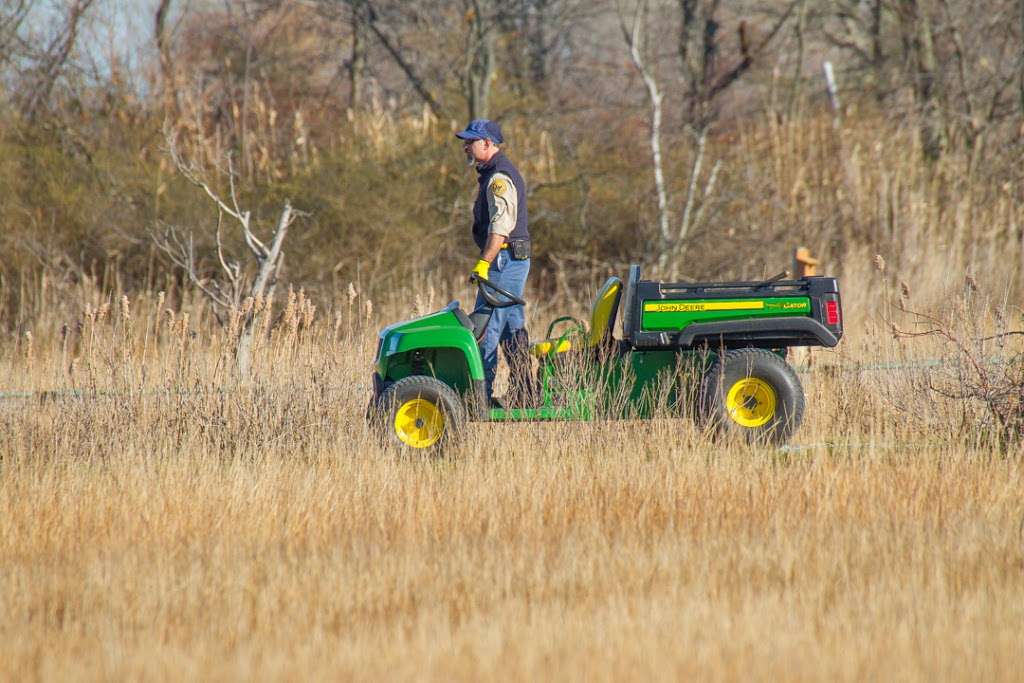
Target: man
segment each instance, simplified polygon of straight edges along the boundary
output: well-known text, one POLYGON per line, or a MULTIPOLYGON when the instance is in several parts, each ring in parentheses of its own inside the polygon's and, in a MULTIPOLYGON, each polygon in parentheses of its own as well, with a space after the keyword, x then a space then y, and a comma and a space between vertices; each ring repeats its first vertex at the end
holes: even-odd
MULTIPOLYGON (((484 119, 470 121, 466 129, 455 135, 464 142, 463 149, 469 162, 477 167, 479 188, 473 210, 472 234, 480 253, 472 272, 517 296, 522 297, 530 267, 530 245, 525 182, 516 168, 499 148, 504 142, 500 127, 496 122, 484 119)), ((529 341, 522 304, 510 307, 494 309, 481 344, 487 394, 493 405, 492 391, 498 360, 498 349, 500 345, 509 364, 512 394, 523 400, 530 385, 529 341)), ((478 293, 474 312, 486 312, 492 310, 478 293)))

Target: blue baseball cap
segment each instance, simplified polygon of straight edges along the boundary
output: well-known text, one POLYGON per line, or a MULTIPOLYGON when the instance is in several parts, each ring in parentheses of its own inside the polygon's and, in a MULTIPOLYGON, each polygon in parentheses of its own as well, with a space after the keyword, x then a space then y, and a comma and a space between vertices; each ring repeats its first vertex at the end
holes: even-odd
POLYGON ((475 119, 470 122, 464 130, 455 134, 460 139, 469 141, 481 139, 487 139, 496 144, 502 144, 504 141, 499 124, 494 121, 486 119, 475 119))

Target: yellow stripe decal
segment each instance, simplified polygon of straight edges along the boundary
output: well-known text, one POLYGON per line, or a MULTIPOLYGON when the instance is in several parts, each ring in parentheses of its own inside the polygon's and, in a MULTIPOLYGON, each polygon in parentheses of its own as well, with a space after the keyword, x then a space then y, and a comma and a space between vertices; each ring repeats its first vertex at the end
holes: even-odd
POLYGON ((764 310, 764 301, 723 301, 721 302, 703 302, 691 303, 687 302, 649 303, 644 303, 644 312, 693 312, 716 311, 749 310, 764 310))

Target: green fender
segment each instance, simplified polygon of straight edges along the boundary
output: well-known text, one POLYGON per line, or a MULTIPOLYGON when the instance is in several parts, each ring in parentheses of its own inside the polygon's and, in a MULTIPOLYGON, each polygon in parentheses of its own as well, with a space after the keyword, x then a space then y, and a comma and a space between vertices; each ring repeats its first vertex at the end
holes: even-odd
POLYGON ((464 314, 458 310, 458 302, 453 301, 443 309, 418 318, 396 323, 383 329, 379 335, 376 369, 380 381, 397 380, 413 374, 432 375, 461 393, 476 393, 484 378, 481 354, 472 332, 463 323, 464 314))
POLYGON ((457 328, 439 326, 422 328, 402 333, 397 346, 396 353, 407 353, 418 349, 429 350, 451 349, 460 352, 464 356, 471 380, 483 380, 484 376, 481 356, 478 344, 469 330, 461 326, 457 328))
POLYGON ((468 380, 482 381, 484 377, 481 357, 478 345, 471 332, 460 325, 458 327, 444 325, 436 326, 419 327, 405 331, 393 330, 383 337, 377 367, 380 377, 387 377, 389 368, 396 359, 405 359, 410 352, 419 350, 435 352, 451 352, 436 354, 442 358, 450 358, 453 354, 464 360, 469 375, 468 380))

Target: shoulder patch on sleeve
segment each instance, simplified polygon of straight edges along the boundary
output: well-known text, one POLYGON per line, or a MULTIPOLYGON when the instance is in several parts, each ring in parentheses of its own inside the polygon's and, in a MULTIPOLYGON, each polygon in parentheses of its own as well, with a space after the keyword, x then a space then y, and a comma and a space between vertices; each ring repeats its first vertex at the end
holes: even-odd
POLYGON ((495 196, 502 197, 508 192, 508 183, 504 180, 500 178, 495 178, 490 184, 489 188, 495 196))

